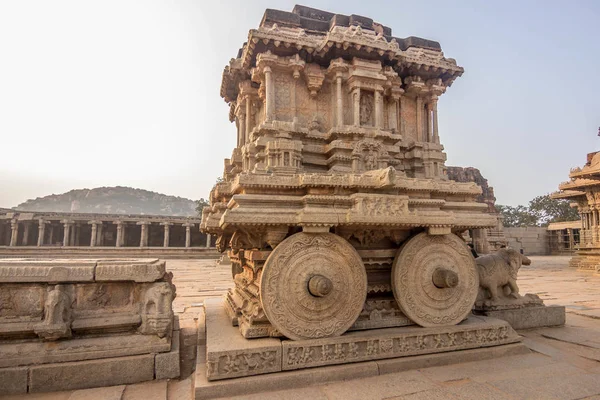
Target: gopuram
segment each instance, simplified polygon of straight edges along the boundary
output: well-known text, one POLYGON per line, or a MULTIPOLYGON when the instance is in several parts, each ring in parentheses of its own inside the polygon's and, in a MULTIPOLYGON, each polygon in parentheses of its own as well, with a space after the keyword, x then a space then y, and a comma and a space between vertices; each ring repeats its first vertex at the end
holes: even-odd
POLYGON ((217 249, 229 252, 235 286, 221 303, 206 303, 207 355, 206 373, 208 381, 311 367, 502 345, 520 341, 507 322, 488 317, 468 318, 478 295, 479 279, 476 263, 461 235, 468 230, 496 227, 496 217, 488 213, 488 205, 476 201, 482 189, 474 182, 462 183, 448 180, 438 126, 438 99, 464 70, 452 59, 444 56, 439 43, 415 37, 399 38, 392 36, 391 29, 363 16, 336 14, 296 5, 291 13, 267 9, 258 29, 249 30, 248 40, 224 70, 220 94, 230 106, 229 118, 237 127, 237 144, 230 159, 225 160, 223 179, 210 193, 210 206, 203 209, 201 230, 217 237, 217 249))
POLYGON ((570 266, 585 270, 591 270, 600 271, 600 152, 588 153, 586 163, 582 168, 578 167, 571 169, 569 176, 570 180, 559 184, 560 191, 552 195, 553 199, 571 199, 579 211, 582 226, 579 239, 579 248, 570 261, 570 266))

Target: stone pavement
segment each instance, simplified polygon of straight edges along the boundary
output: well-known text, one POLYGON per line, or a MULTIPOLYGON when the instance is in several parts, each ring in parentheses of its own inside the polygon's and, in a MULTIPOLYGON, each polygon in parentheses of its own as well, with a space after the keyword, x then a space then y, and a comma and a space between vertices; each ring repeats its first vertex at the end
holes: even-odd
MULTIPOLYGON (((519 332, 532 350, 531 354, 421 369, 341 382, 334 382, 301 389, 288 390, 238 397, 234 399, 313 399, 501 399, 600 399, 600 276, 590 272, 580 272, 567 268, 569 257, 532 257, 532 266, 523 266, 519 275, 520 293, 536 293, 548 304, 559 304, 567 307, 567 326, 559 328, 545 328, 519 332)), ((217 266, 215 260, 173 260, 167 262, 167 267, 174 272, 174 282, 178 288, 174 306, 180 318, 181 329, 184 334, 183 347, 189 352, 189 358, 183 355, 182 370, 189 375, 195 354, 194 338, 195 320, 200 305, 205 298, 219 296, 231 285, 230 267, 217 266)), ((6 399, 35 400, 158 399, 191 399, 193 383, 191 376, 181 381, 162 381, 113 387, 44 394, 6 397, 6 399)))

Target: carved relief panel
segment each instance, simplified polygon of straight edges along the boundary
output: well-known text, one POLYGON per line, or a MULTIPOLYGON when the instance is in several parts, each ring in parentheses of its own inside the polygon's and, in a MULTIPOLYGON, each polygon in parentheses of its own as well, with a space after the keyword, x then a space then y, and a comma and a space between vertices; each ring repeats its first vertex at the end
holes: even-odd
POLYGON ((374 126, 375 112, 375 106, 374 93, 372 92, 361 90, 360 99, 360 126, 374 126))

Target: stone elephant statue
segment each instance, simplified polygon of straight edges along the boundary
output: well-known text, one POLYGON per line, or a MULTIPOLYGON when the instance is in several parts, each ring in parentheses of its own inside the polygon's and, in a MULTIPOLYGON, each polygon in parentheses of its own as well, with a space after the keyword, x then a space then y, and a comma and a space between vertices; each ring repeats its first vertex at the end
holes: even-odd
POLYGON ((502 248, 491 254, 482 256, 475 259, 479 275, 480 286, 478 300, 482 301, 488 304, 499 301, 500 296, 509 297, 516 299, 520 298, 519 289, 516 282, 519 269, 523 265, 531 265, 531 260, 514 249, 508 248, 502 248))

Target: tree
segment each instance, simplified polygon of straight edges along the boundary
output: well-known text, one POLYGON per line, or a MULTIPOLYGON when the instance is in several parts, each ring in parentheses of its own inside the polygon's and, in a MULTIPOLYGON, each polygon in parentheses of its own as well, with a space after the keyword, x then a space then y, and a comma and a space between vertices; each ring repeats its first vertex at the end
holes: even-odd
POLYGON ((538 196, 529 202, 529 209, 531 214, 536 216, 538 226, 548 226, 549 223, 553 222, 572 221, 577 220, 580 218, 576 208, 572 208, 569 201, 564 199, 552 199, 549 194, 538 196))
POLYGON ((202 209, 207 206, 209 206, 209 201, 203 198, 202 198, 196 201, 196 207, 195 209, 199 216, 200 215, 201 217, 202 213, 202 209))
POLYGON ((569 200, 557 199, 552 199, 549 194, 536 197, 530 201, 528 207, 520 205, 513 207, 511 206, 495 205, 499 212, 503 215, 504 219, 503 224, 507 227, 538 226, 544 227, 553 222, 574 221, 579 219, 579 215, 577 209, 571 207, 569 200))
POLYGON ((514 207, 512 206, 496 205, 496 207, 500 213, 504 217, 503 226, 510 227, 537 226, 537 219, 535 215, 533 215, 527 207, 520 205, 514 207))

